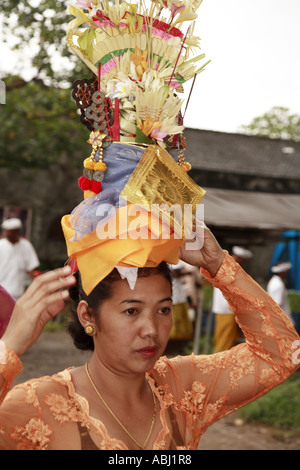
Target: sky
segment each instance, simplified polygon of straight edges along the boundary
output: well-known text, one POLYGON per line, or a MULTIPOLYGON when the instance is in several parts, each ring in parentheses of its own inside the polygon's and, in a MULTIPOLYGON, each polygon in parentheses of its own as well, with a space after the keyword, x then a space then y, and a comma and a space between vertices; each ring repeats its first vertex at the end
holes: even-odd
POLYGON ((198 74, 187 111, 184 124, 187 127, 229 132, 237 132, 240 126, 249 124, 253 118, 262 115, 274 106, 288 107, 293 113, 300 114, 300 0, 204 0, 198 11, 197 33, 201 38, 201 48, 211 62, 202 73, 198 74))
MULTIPOLYGON (((195 33, 201 37, 201 52, 206 53, 206 60, 212 60, 203 73, 198 74, 185 117, 184 126, 226 132, 239 132, 240 126, 249 124, 253 118, 263 114, 275 106, 287 107, 292 113, 300 114, 300 0, 204 0, 198 11, 199 16, 195 33)), ((13 60, 11 52, 6 50, 5 57, 3 44, 1 44, 0 67, 6 57, 10 58, 11 68, 18 59, 13 60)), ((186 100, 191 86, 186 85, 186 100)), ((30 76, 30 70, 24 69, 25 75, 30 76)))

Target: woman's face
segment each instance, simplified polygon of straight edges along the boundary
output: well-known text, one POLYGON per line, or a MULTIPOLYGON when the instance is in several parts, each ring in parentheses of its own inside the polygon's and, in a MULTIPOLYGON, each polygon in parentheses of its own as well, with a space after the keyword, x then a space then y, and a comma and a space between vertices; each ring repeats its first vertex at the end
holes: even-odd
POLYGON ((168 280, 161 274, 154 274, 147 277, 138 278, 134 290, 130 289, 127 280, 114 281, 112 288, 112 296, 107 300, 103 302, 98 313, 98 325, 96 335, 94 336, 95 352, 102 363, 110 369, 119 372, 144 373, 151 368, 162 354, 167 344, 172 324, 172 299, 171 286, 168 280))

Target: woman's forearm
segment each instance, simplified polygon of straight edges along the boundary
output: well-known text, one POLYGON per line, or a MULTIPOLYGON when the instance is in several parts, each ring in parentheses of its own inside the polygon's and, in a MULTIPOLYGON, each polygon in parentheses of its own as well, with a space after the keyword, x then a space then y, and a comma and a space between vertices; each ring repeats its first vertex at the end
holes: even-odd
POLYGON ((216 276, 213 278, 207 273, 204 274, 214 286, 220 289, 228 302, 231 309, 236 315, 236 319, 245 336, 247 346, 259 357, 269 363, 282 374, 284 370, 289 371, 297 368, 292 359, 294 350, 293 345, 295 341, 299 340, 299 336, 287 316, 282 310, 267 293, 264 289, 259 286, 227 253, 226 257, 216 276))

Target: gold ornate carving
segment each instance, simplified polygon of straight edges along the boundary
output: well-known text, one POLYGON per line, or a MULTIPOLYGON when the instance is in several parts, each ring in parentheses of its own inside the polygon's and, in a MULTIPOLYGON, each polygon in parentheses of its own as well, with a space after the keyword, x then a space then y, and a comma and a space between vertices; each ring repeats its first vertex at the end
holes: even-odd
MULTIPOLYGON (((129 202, 141 206, 160 218, 165 222, 170 224, 171 228, 182 237, 186 238, 188 229, 186 226, 186 218, 183 214, 191 214, 194 219, 197 207, 206 192, 196 184, 178 165, 167 151, 158 146, 152 145, 146 150, 122 192, 120 196, 124 198, 129 202)), ((189 217, 189 222, 191 221, 191 217, 189 217)))

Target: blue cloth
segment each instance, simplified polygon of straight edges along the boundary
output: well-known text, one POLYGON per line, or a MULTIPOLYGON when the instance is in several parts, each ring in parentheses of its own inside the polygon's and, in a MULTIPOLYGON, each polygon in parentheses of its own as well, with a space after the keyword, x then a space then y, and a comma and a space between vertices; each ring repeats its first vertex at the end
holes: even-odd
POLYGON ((103 152, 103 162, 107 164, 107 169, 105 173, 105 177, 102 183, 102 191, 98 194, 83 201, 71 212, 71 227, 75 232, 74 241, 83 237, 83 236, 96 230, 97 224, 109 216, 109 209, 113 207, 116 209, 127 202, 120 200, 120 194, 125 186, 143 154, 145 149, 130 145, 116 142, 109 145, 103 152))

